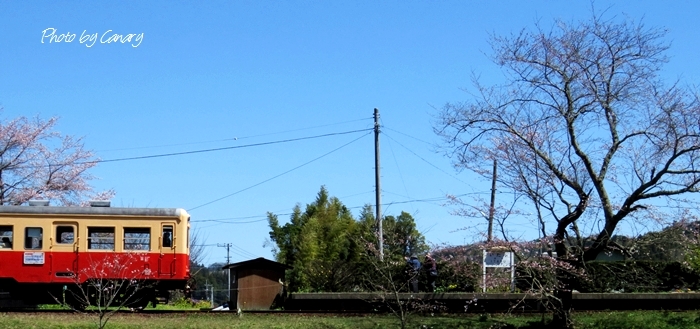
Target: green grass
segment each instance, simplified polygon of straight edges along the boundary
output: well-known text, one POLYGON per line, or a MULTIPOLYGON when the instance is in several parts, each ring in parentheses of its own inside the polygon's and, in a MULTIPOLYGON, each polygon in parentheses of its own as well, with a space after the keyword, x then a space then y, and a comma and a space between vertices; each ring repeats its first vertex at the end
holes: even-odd
POLYGON ((700 328, 700 312, 674 312, 652 311, 639 311, 623 312, 613 312, 589 314, 580 314, 575 317, 578 328, 595 328, 618 329, 640 329, 647 328, 670 329, 700 328))
MULTIPOLYGON (((246 329, 362 329, 399 328, 398 319, 388 315, 355 317, 311 316, 275 314, 244 314, 241 318, 234 313, 144 314, 116 314, 108 323, 107 328, 119 329, 134 328, 150 328, 159 329, 188 328, 216 329, 221 328, 246 329)), ((696 312, 675 313, 652 311, 637 311, 633 312, 616 312, 575 314, 576 328, 583 329, 629 329, 639 329, 652 328, 669 329, 700 328, 700 313, 696 312)), ((470 315, 430 316, 412 316, 408 328, 484 329, 491 328, 518 328, 529 329, 542 328, 539 315, 523 316, 495 315, 470 315)), ((85 314, 61 314, 44 313, 36 314, 0 313, 0 328, 95 328, 95 315, 85 314)))
MULTIPOLYGON (((146 310, 162 310, 166 311, 170 310, 181 311, 186 311, 190 310, 195 311, 199 311, 200 309, 204 309, 211 308, 211 304, 206 301, 201 301, 197 303, 192 303, 186 300, 182 299, 180 300, 176 300, 169 304, 159 304, 154 308, 150 303, 146 308, 146 310)), ((42 304, 37 307, 40 310, 71 310, 70 306, 58 304, 42 304)), ((130 308, 126 307, 120 307, 112 306, 107 309, 112 310, 118 310, 116 309, 126 310, 130 308)), ((95 306, 90 306, 86 309, 89 311, 93 311, 97 309, 95 306)))

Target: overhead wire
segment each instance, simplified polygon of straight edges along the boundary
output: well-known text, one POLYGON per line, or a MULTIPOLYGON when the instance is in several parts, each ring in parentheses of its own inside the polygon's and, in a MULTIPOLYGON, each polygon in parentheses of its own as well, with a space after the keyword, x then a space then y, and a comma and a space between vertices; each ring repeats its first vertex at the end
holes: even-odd
POLYGON ((385 128, 388 130, 389 130, 393 131, 397 133, 405 136, 418 141, 429 145, 433 145, 432 143, 428 142, 413 136, 407 134, 394 129, 387 127, 383 127, 385 128))
MULTIPOLYGON (((400 180, 403 186, 404 190, 407 195, 409 194, 408 189, 405 182, 399 163, 393 149, 392 144, 393 143, 389 143, 389 149, 391 153, 393 159, 396 166, 397 171, 399 175, 400 180)), ((383 217, 388 210, 388 208, 384 210, 382 215, 383 217)), ((390 139, 391 142, 394 139, 390 139)), ((384 125, 381 126, 384 127, 384 125)))
POLYGON ((246 148, 293 142, 297 141, 314 139, 333 136, 343 135, 372 130, 374 128, 365 128, 356 130, 323 134, 282 140, 273 141, 242 145, 215 148, 178 152, 168 153, 140 156, 130 157, 110 159, 105 160, 101 159, 86 161, 79 161, 68 163, 51 163, 43 165, 17 166, 16 169, 21 169, 56 166, 91 164, 105 163, 138 160, 175 156, 195 154, 246 148))
POLYGON ((469 185, 469 184, 465 182, 453 175, 449 173, 430 162, 413 151, 393 138, 389 135, 385 133, 381 133, 385 136, 391 140, 395 142, 423 161, 429 165, 460 182, 469 185))
MULTIPOLYGON (((185 155, 261 146, 305 140, 341 135, 373 130, 373 128, 365 128, 356 130, 303 137, 297 138, 251 144, 189 151, 121 158, 103 160, 87 161, 82 163, 101 163, 136 160, 185 155)), ((225 199, 270 181, 305 166, 337 151, 369 134, 369 133, 361 136, 331 151, 282 173, 240 190, 208 202, 189 209, 191 211, 225 199)), ((266 221, 266 216, 249 216, 229 219, 245 219, 261 218, 263 219, 231 222, 228 218, 221 219, 201 220, 193 221, 193 223, 198 223, 211 222, 223 224, 245 224, 266 221)), ((263 134, 238 138, 230 138, 212 142, 229 141, 264 136, 310 129, 351 122, 366 120, 365 118, 341 123, 289 130, 284 132, 263 134)), ((422 157, 384 132, 381 133, 389 139, 404 148, 423 161, 453 178, 467 185, 467 183, 439 168, 422 157)), ((384 203, 382 204, 386 206, 416 202, 433 202, 448 199, 445 197, 435 197, 437 198, 413 199, 384 203)), ((383 126, 383 128, 427 144, 431 144, 430 143, 393 129, 383 126)), ((175 146, 207 143, 209 142, 197 142, 193 143, 164 145, 167 146, 175 146)), ((398 161, 394 152, 393 148, 390 148, 394 159, 398 168, 398 161)), ((349 208, 352 209, 364 207, 363 205, 349 208)), ((236 246, 240 252, 245 252, 245 250, 236 246)), ((405 182, 402 175, 401 178, 406 190, 405 182)), ((151 147, 140 147, 143 148, 153 148, 162 146, 153 146, 151 147)), ((280 215, 290 215, 293 213, 288 213, 280 215)), ((253 255, 251 252, 247 255, 253 255)))
MULTIPOLYGON (((234 244, 229 242, 230 246, 233 247, 233 250, 229 249, 230 252, 242 257, 247 257, 254 258, 258 256, 242 248, 234 244)), ((218 244, 197 244, 191 246, 208 247, 220 247, 220 245, 218 244)))
POLYGON ((349 134, 371 130, 372 128, 363 129, 341 132, 324 134, 290 139, 258 143, 225 147, 189 151, 150 155, 133 157, 121 158, 104 160, 86 161, 78 164, 93 163, 101 163, 125 161, 137 160, 184 155, 203 153, 227 150, 253 147, 291 142, 304 140, 315 139, 325 137, 349 134))
MULTIPOLYGON (((191 224, 206 223, 210 223, 212 222, 222 224, 247 224, 256 222, 267 221, 267 215, 252 215, 250 216, 228 218, 210 219, 193 219, 191 224), (259 218, 261 219, 250 221, 234 221, 241 219, 252 219, 255 218, 259 218)), ((449 198, 445 196, 441 196, 439 197, 424 198, 418 199, 413 199, 401 201, 382 203, 383 206, 416 202, 435 203, 433 202, 448 200, 449 198)), ((457 195, 454 197, 460 197, 477 194, 490 193, 487 191, 483 192, 476 192, 457 195)), ((274 213, 275 215, 280 216, 293 215, 292 211, 287 213, 274 213)), ((347 209, 359 209, 364 207, 364 205, 347 207, 347 209)), ((390 194, 394 194, 396 193, 386 192, 390 194)), ((404 197, 406 196, 398 195, 404 197)))
POLYGON ((208 141, 191 142, 187 143, 171 144, 160 145, 144 146, 137 147, 116 149, 104 150, 96 151, 99 152, 108 152, 130 150, 157 148, 179 146, 202 144, 233 141, 252 138, 275 135, 319 128, 350 123, 361 121, 371 120, 372 118, 368 117, 366 118, 358 119, 341 122, 308 127, 276 132, 255 135, 239 137, 234 137, 208 141))
MULTIPOLYGON (((304 163, 291 169, 255 184, 245 188, 224 196, 189 209, 187 211, 191 211, 225 199, 240 193, 258 186, 289 173, 305 166, 318 160, 339 150, 351 144, 368 135, 369 133, 361 136, 349 142, 322 155, 304 163)), ((367 131, 367 128, 362 130, 358 130, 353 132, 367 131)))
POLYGON ((239 251, 239 252, 244 254, 247 255, 252 258, 253 258, 258 256, 242 248, 235 244, 231 243, 231 246, 235 249, 239 251))

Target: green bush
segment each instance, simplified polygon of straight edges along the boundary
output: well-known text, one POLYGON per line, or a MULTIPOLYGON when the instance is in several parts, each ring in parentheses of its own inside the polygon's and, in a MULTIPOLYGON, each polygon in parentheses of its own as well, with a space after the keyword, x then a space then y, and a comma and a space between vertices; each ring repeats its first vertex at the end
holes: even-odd
POLYGON ((211 303, 206 300, 195 300, 182 297, 172 301, 171 303, 175 308, 184 309, 192 309, 211 308, 211 303))
POLYGON ((677 262, 632 261, 615 262, 606 262, 600 261, 586 263, 586 272, 587 280, 572 281, 568 284, 573 288, 581 292, 664 292, 678 290, 697 290, 700 277, 697 272, 677 262))

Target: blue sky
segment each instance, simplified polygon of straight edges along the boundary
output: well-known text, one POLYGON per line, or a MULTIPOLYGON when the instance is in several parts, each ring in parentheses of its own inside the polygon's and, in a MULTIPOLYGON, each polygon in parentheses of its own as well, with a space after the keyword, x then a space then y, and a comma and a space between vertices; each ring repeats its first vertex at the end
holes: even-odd
MULTIPOLYGON (((184 155, 102 163, 91 172, 100 178, 92 183, 97 190, 115 189, 112 206, 185 208, 191 211, 193 225, 207 241, 205 264, 226 261, 226 249, 215 244, 232 243, 231 262, 260 257, 272 258, 270 247, 263 247, 269 230, 264 216, 269 210, 286 222, 293 205, 311 203, 322 184, 357 215, 364 204, 374 203, 374 139, 368 132, 341 133, 372 128, 372 109, 379 108, 383 127, 381 138, 382 201, 385 215, 409 211, 431 244, 470 242, 474 236, 458 229, 475 221, 450 215, 445 194, 488 197, 490 184, 467 172, 457 173, 447 158, 435 150, 439 140, 432 131, 431 120, 442 104, 468 100, 472 71, 487 81, 501 81, 502 75, 489 60, 488 34, 510 34, 539 23, 549 27, 555 18, 573 22, 590 16, 591 1, 224 1, 199 3, 166 1, 30 2, 0 1, 0 103, 3 120, 19 116, 61 117, 57 129, 64 134, 83 136, 86 146, 105 160, 223 148, 230 149, 184 155), (110 35, 144 34, 141 43, 80 43, 81 33, 105 38, 110 35), (48 28, 77 35, 73 42, 50 43, 41 34, 48 28), (321 135, 329 136, 283 143, 275 142, 321 135)), ((693 83, 700 80, 700 37, 697 33, 698 2, 595 1, 595 8, 606 11, 606 17, 642 19, 646 25, 669 28, 670 60, 663 77, 693 83)), ((536 236, 534 226, 525 218, 512 222, 512 234, 526 238, 536 236)))

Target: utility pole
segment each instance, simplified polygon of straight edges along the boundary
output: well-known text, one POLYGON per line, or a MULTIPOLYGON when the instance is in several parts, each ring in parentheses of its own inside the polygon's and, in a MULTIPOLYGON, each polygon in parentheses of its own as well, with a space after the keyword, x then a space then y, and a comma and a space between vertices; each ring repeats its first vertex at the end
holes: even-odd
POLYGON ((493 237, 493 223, 495 208, 496 183, 497 175, 497 160, 494 159, 493 164, 493 170, 492 185, 490 205, 488 223, 488 233, 487 242, 491 242, 493 237))
POLYGON ((383 232, 381 212, 381 199, 380 176, 380 164, 379 141, 380 126, 379 123, 379 111, 376 107, 374 110, 374 122, 375 144, 375 169, 376 201, 376 216, 378 228, 379 256, 380 261, 383 261, 384 256, 383 245, 383 232))
POLYGON ((210 298, 210 303, 213 309, 214 306, 213 291, 213 285, 209 285, 208 280, 205 284, 205 296, 211 291, 210 298), (211 287, 211 290, 210 289, 211 287))
MULTIPOLYGON (((227 260, 226 265, 230 264, 230 247, 233 245, 230 243, 226 243, 224 244, 217 244, 217 247, 225 247, 227 250, 227 260)), ((228 287, 227 294, 228 298, 227 303, 230 303, 231 297, 231 286, 230 269, 227 269, 228 281, 228 287)))

